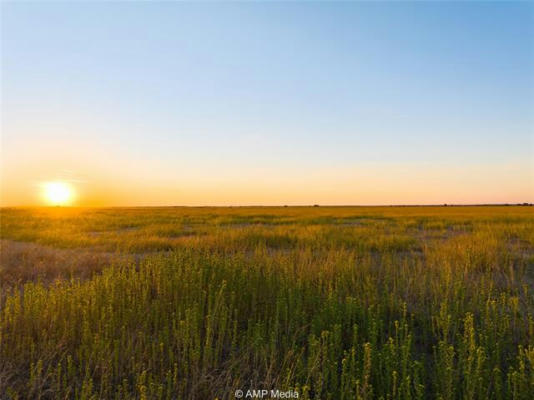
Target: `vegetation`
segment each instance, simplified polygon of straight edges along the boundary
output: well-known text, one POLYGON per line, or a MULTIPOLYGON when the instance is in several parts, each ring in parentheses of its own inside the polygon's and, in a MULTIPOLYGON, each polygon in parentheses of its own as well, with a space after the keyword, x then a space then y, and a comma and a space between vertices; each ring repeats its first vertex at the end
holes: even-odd
POLYGON ((299 399, 531 399, 534 392, 534 215, 532 207, 337 207, 90 209, 5 209, 1 211, 2 262, 0 270, 0 399, 233 399, 235 389, 291 389, 299 393, 299 399), (41 266, 32 270, 33 261, 41 266))

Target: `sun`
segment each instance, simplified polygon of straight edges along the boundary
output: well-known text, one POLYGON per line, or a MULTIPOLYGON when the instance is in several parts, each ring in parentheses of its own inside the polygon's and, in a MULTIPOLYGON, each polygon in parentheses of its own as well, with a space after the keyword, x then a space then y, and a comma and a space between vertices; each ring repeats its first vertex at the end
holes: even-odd
POLYGON ((43 184, 44 191, 43 189, 44 198, 47 204, 54 206, 63 206, 71 204, 74 198, 74 189, 70 184, 63 182, 57 181, 52 182, 47 182, 43 184))

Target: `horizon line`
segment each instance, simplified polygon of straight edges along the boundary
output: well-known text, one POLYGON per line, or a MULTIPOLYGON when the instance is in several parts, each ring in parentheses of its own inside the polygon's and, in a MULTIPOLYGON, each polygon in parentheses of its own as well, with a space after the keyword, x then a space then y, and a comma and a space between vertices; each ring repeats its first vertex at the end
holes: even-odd
POLYGON ((440 203, 418 204, 297 204, 291 205, 287 204, 273 205, 268 205, 254 204, 249 205, 245 204, 241 205, 126 205, 76 206, 58 205, 54 206, 46 205, 28 205, 0 206, 0 209, 19 209, 30 208, 53 209, 92 209, 115 208, 300 208, 341 207, 421 207, 488 207, 492 206, 496 207, 517 206, 525 207, 534 206, 534 203, 528 202, 512 203, 440 203))

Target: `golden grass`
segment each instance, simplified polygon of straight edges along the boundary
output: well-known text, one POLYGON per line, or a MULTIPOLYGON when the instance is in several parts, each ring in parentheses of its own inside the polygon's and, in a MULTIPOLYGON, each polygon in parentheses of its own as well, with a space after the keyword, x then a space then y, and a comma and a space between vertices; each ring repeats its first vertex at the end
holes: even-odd
POLYGON ((259 388, 295 389, 304 399, 398 399, 421 398, 462 399, 530 399, 534 389, 534 300, 533 293, 534 243, 534 208, 528 207, 252 207, 246 208, 18 209, 1 210, 2 237, 0 316, 0 392, 7 398, 101 398, 234 399, 234 389, 259 388), (89 254, 97 258, 97 265, 84 259, 89 254), (32 262, 41 266, 31 271, 32 262))

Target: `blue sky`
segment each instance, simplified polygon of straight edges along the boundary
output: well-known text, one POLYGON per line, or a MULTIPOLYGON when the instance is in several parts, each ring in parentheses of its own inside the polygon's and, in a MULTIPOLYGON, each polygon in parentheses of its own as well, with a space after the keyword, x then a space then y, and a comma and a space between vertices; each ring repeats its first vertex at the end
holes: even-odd
POLYGON ((5 203, 30 203, 30 197, 18 200, 37 181, 49 179, 78 179, 96 191, 102 175, 118 182, 112 204, 261 204, 314 203, 317 198, 328 204, 364 203, 534 201, 534 3, 163 3, 2 3, 2 177, 5 203), (384 185, 404 179, 397 189, 388 191, 369 184, 373 175, 384 185), (428 197, 424 190, 430 181, 436 188, 428 197), (319 190, 330 185, 339 176, 332 190, 319 190), (463 173, 470 178, 457 183, 463 173))

